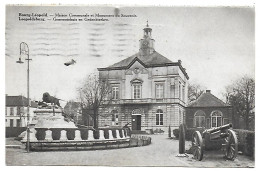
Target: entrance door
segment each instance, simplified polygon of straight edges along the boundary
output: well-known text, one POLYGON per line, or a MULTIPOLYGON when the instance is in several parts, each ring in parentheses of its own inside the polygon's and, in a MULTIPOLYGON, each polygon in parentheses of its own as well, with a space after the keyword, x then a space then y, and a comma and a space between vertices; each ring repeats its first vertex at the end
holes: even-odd
POLYGON ((132 130, 141 130, 141 115, 132 115, 132 130))

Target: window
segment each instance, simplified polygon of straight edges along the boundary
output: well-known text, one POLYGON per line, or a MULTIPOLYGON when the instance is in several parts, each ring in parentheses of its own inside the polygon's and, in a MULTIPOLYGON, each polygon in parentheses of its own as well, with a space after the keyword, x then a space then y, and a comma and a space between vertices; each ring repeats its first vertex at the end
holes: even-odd
POLYGON ((201 110, 200 110, 196 112, 194 116, 194 127, 205 127, 205 113, 201 110))
POLYGON ((10 109, 10 116, 13 116, 14 114, 14 108, 12 106, 10 109))
POLYGON ((141 84, 133 84, 133 95, 134 99, 140 99, 141 97, 141 84))
POLYGON ((10 127, 13 127, 13 119, 10 119, 10 127))
POLYGON ((222 125, 222 112, 218 111, 213 111, 211 114, 211 127, 218 127, 222 125))
POLYGON ((156 89, 156 93, 155 91, 156 97, 157 99, 164 98, 164 85, 162 84, 157 84, 155 85, 156 89))
POLYGON ((135 79, 131 81, 132 89, 132 98, 135 99, 140 99, 142 95, 141 96, 142 92, 142 82, 144 82, 140 79, 135 79))
POLYGON ((156 115, 156 125, 163 125, 163 111, 160 109, 158 109, 156 115))
POLYGON ((117 86, 113 86, 112 89, 112 99, 119 99, 119 87, 117 86))
POLYGON ((18 119, 16 121, 17 127, 20 127, 20 123, 22 123, 20 121, 22 120, 18 119))

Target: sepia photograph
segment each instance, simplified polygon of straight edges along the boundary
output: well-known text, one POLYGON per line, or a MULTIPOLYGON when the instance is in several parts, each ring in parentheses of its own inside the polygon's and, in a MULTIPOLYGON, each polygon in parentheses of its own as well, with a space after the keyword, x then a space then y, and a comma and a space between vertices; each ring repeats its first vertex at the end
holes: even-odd
POLYGON ((108 5, 53 5, 5 4, 5 143, 5 166, 68 166, 159 167, 216 168, 255 168, 255 6, 160 6, 108 5))

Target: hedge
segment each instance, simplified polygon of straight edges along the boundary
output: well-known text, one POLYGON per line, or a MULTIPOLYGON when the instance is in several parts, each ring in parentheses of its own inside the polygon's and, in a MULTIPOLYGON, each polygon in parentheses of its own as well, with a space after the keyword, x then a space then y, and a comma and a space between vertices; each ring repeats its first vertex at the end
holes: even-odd
POLYGON ((22 132, 26 131, 27 128, 25 127, 6 127, 6 138, 11 137, 15 137, 19 136, 22 132))
POLYGON ((248 156, 254 157, 255 147, 255 133, 256 132, 247 130, 239 129, 234 129, 234 130, 236 133, 238 137, 238 141, 239 145, 238 146, 238 150, 244 152, 242 153, 248 156))

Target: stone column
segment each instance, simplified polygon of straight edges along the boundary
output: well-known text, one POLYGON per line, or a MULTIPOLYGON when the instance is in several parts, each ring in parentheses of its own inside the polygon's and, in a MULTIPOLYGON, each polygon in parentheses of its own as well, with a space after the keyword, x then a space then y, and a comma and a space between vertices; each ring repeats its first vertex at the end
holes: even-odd
POLYGON ((93 131, 92 130, 88 130, 88 140, 94 140, 94 138, 93 131))
POLYGON ((45 140, 50 141, 54 140, 52 138, 52 131, 50 130, 46 130, 45 133, 46 133, 45 140))
POLYGON ((99 138, 100 140, 104 140, 105 139, 104 134, 104 130, 99 130, 99 138))
POLYGON ((109 136, 110 141, 111 140, 114 139, 112 132, 112 130, 108 130, 109 136))
POLYGON ((67 131, 65 130, 61 130, 61 134, 60 139, 62 141, 67 141, 68 139, 67 138, 67 134, 66 136, 67 131))
POLYGON ((80 130, 76 130, 75 132, 75 136, 74 140, 79 141, 83 140, 81 139, 81 135, 80 130))

